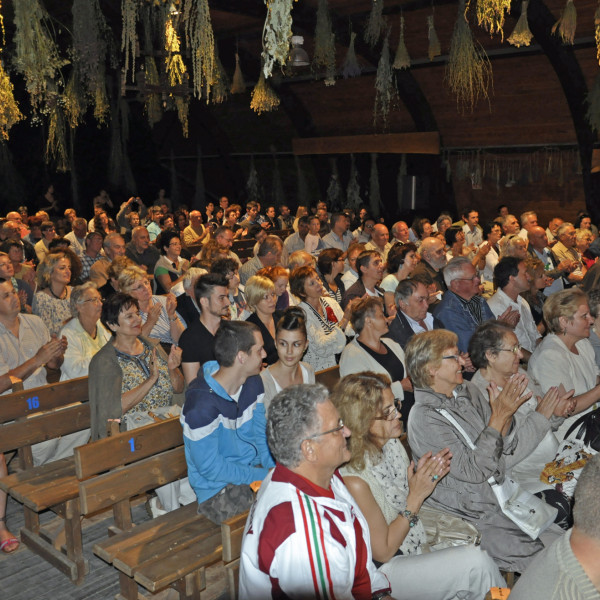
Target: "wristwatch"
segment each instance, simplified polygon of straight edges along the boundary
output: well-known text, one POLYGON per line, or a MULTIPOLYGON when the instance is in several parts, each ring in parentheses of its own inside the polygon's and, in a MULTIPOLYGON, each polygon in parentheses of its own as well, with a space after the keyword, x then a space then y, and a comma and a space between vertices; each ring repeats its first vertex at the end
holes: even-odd
POLYGON ((414 513, 413 513, 409 510, 404 510, 402 514, 408 519, 409 523, 409 527, 413 527, 418 523, 419 519, 418 515, 414 513))

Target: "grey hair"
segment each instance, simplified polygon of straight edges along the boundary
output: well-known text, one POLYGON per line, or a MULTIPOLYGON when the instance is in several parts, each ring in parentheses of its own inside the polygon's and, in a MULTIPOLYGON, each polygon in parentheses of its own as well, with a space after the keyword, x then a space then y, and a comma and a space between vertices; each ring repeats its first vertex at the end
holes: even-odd
POLYGON ((182 283, 184 290, 187 291, 192 288, 197 278, 208 273, 209 272, 205 269, 197 267, 191 267, 185 274, 182 283))
POLYGON ((447 265, 444 267, 443 272, 444 280, 447 287, 449 288, 452 281, 458 278, 462 275, 463 268, 467 265, 472 265, 471 261, 465 257, 456 257, 449 261, 447 265))
POLYGON ((70 305, 71 311, 75 316, 77 313, 77 306, 82 303, 82 299, 85 292, 91 289, 97 290, 98 288, 94 282, 89 281, 73 288, 71 292, 70 301, 70 305))
POLYGON ((316 406, 328 400, 329 393, 326 387, 320 384, 298 384, 284 389, 274 397, 269 407, 266 430, 268 444, 271 452, 276 461, 289 468, 297 467, 303 460, 301 446, 303 441, 318 430, 321 420, 317 412, 316 406))
POLYGON ((103 244, 103 248, 106 249, 112 247, 112 243, 115 239, 119 238, 123 239, 120 233, 114 232, 110 232, 104 239, 103 244))
POLYGON ((526 211, 521 214, 520 217, 520 221, 522 228, 528 221, 530 216, 535 215, 537 218, 537 213, 534 211, 529 210, 531 211, 526 211))
POLYGON ((560 238, 568 227, 574 227, 573 223, 568 222, 564 222, 563 224, 559 226, 556 232, 555 236, 556 238, 560 238))
POLYGON ((407 303, 410 297, 416 292, 419 281, 406 279, 399 282, 396 288, 394 295, 394 300, 397 307, 400 301, 407 303))
POLYGON ((583 469, 578 479, 574 494, 574 505, 573 510, 574 526, 587 536, 600 540, 600 496, 598 493, 598 487, 600 484, 600 455, 596 454, 589 459, 583 469))
POLYGON ((592 289, 588 294, 588 303, 591 315, 595 318, 600 314, 600 289, 592 289))

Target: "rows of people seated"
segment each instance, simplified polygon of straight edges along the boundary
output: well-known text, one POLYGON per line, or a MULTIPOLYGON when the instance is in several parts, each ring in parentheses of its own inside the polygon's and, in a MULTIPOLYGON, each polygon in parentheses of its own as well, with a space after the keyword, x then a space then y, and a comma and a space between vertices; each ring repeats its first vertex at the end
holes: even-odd
MULTIPOLYGON (((246 531, 242 553, 240 594, 247 598, 321 596, 321 585, 338 597, 482 598, 490 587, 505 585, 499 570, 522 573, 572 535, 571 549, 588 578, 594 580, 579 557, 582 531, 573 530, 573 498, 581 468, 566 478, 541 476, 558 459, 568 463, 564 448, 575 445, 588 457, 597 451, 574 437, 581 425, 591 430, 600 391, 600 288, 596 288, 600 241, 588 215, 581 213, 574 224, 555 217, 544 230, 531 210, 516 218, 503 206, 498 218, 480 227, 478 210, 467 208, 456 223, 444 212, 434 223, 424 217, 390 226, 363 210, 328 213, 325 203, 318 203, 313 214, 301 205, 294 218, 288 206, 262 208, 255 202, 237 206, 224 197, 200 210, 157 205, 147 208, 141 198, 129 198, 113 216, 107 201, 94 202, 95 214, 89 222, 70 209, 59 219, 10 211, 0 227, 0 393, 9 393, 15 377, 27 388, 88 375, 92 429, 35 446, 34 460, 38 465, 69 455, 74 447, 106 436, 111 422, 125 431, 161 418, 179 416, 183 429, 189 477, 159 489, 148 507, 154 516, 195 501, 201 514, 218 523, 256 505, 246 531), (505 510, 493 488, 508 480, 548 508, 551 519, 532 536, 505 510), (475 530, 481 544, 439 549, 424 525, 451 515, 475 530), (315 373, 338 366, 341 380, 331 394, 315 382, 315 373), (325 576, 316 579, 310 565, 324 558, 332 562, 325 576), (406 430, 412 460, 398 439, 406 430), (257 499, 248 485, 264 479, 257 499), (352 548, 352 573, 348 572, 347 549, 352 548)), ((0 491, 0 545, 7 554, 20 544, 5 523, 6 496, 0 491)), ((2 456, 0 477, 8 472, 2 456)))

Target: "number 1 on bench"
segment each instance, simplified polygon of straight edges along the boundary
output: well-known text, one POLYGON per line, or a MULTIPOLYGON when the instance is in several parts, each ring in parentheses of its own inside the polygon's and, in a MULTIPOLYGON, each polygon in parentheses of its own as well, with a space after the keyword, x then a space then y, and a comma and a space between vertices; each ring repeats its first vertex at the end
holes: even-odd
POLYGON ((133 452, 135 451, 135 443, 134 438, 130 438, 129 442, 128 440, 130 447, 130 451, 133 452))

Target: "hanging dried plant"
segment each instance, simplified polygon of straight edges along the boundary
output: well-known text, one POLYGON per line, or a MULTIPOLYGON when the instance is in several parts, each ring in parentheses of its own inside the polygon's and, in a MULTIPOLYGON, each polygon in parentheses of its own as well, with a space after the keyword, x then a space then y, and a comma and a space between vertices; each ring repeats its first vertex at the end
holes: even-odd
POLYGON ((465 0, 460 0, 458 14, 452 37, 448 64, 446 70, 446 78, 452 92, 456 95, 458 107, 464 112, 467 108, 471 111, 482 96, 489 101, 488 88, 492 79, 492 74, 490 62, 480 45, 475 43, 466 17, 467 7, 465 0))
POLYGON ((110 111, 110 107, 107 96, 105 82, 101 81, 95 91, 94 98, 94 117, 98 123, 99 127, 107 124, 110 111))
POLYGON ((521 9, 521 13, 516 25, 511 35, 507 39, 508 43, 516 47, 529 46, 533 37, 533 35, 529 28, 527 14, 528 0, 523 0, 521 9))
POLYGON ((384 2, 383 0, 373 0, 364 34, 364 41, 373 48, 378 42, 385 27, 385 20, 383 16, 384 2))
POLYGON ((476 12, 478 24, 491 34, 500 33, 503 40, 503 29, 506 13, 510 10, 511 0, 477 0, 476 12))
POLYGON ((2 63, 0 60, 0 140, 8 140, 9 136, 8 133, 14 124, 23 119, 23 116, 14 97, 14 89, 9 77, 5 71, 2 63))
POLYGON ((377 162, 377 153, 371 153, 371 166, 370 181, 369 194, 370 214, 374 217, 378 217, 380 213, 380 209, 381 201, 379 180, 377 162))
POLYGON ((596 10, 594 18, 595 32, 595 39, 597 51, 597 59, 600 64, 600 4, 596 10))
POLYGON ((49 17, 46 11, 37 0, 20 0, 13 4, 14 8, 15 38, 15 52, 14 65, 17 71, 24 76, 31 104, 35 112, 46 103, 49 83, 57 77, 60 68, 70 62, 60 57, 58 48, 47 27, 49 17))
POLYGON ((217 53, 215 62, 214 77, 212 83, 212 89, 206 93, 207 103, 210 99, 213 104, 221 103, 228 97, 230 84, 227 75, 217 53))
POLYGON ((165 42, 164 46, 167 53, 165 60, 165 68, 170 87, 177 86, 182 84, 184 76, 187 71, 180 52, 180 41, 173 23, 173 19, 170 15, 166 20, 165 25, 165 42))
POLYGON ((331 210, 336 212, 342 209, 344 203, 343 192, 342 188, 340 184, 340 179, 336 159, 334 157, 330 159, 331 165, 331 174, 327 190, 327 203, 331 210))
POLYGON ((326 73, 324 82, 326 86, 331 86, 335 85, 336 66, 335 59, 335 34, 331 32, 330 41, 330 54, 333 59, 328 64, 326 69, 326 73))
POLYGON ((318 0, 318 4, 315 33, 315 46, 313 60, 313 66, 316 68, 325 68, 328 79, 331 73, 335 71, 335 40, 332 31, 332 24, 327 0, 318 0))
POLYGON ((346 192, 348 206, 358 212, 362 204, 362 201, 360 197, 360 185, 358 179, 358 173, 356 167, 354 154, 351 154, 350 174, 346 192))
POLYGON ((432 61, 436 57, 441 55, 441 46, 434 24, 434 16, 433 14, 427 17, 428 27, 428 39, 429 43, 428 48, 428 52, 429 60, 432 61))
POLYGON ((600 132, 600 74, 595 77, 593 86, 587 97, 588 109, 586 113, 586 117, 592 129, 596 132, 600 132))
POLYGON ((404 31, 404 18, 401 14, 400 25, 400 33, 398 45, 393 65, 393 69, 405 69, 409 68, 411 63, 409 54, 405 44, 404 31))
POLYGON ((277 63, 283 68, 287 61, 290 50, 290 46, 292 34, 292 20, 291 13, 293 0, 264 0, 267 7, 267 14, 264 25, 262 37, 263 49, 261 56, 263 60, 263 71, 267 79, 271 76, 274 64, 277 63))
POLYGON ((577 17, 576 9, 572 0, 567 0, 565 7, 559 19, 552 28, 552 32, 554 35, 557 31, 563 42, 570 45, 573 45, 575 36, 577 17))
POLYGON ((208 0, 185 0, 183 15, 183 19, 186 24, 186 36, 188 47, 192 54, 192 59, 194 86, 194 93, 196 97, 201 98, 204 86, 208 93, 214 79, 215 59, 215 49, 214 34, 212 25, 208 0))
POLYGON ((389 36, 386 36, 384 42, 380 59, 378 65, 375 83, 374 126, 376 126, 381 119, 382 128, 387 130, 390 110, 398 99, 398 94, 390 62, 389 47, 389 36))
POLYGON ((240 64, 239 54, 236 52, 235 56, 236 60, 236 65, 233 78, 232 85, 230 91, 232 94, 243 93, 246 91, 246 86, 240 64))
POLYGON ((70 128, 75 129, 83 120, 86 108, 81 91, 78 87, 78 82, 73 71, 66 86, 62 101, 64 108, 64 113, 70 128))
POLYGON ((344 78, 346 79, 350 77, 356 77, 360 75, 362 71, 357 59, 355 49, 355 43, 356 33, 351 31, 350 38, 350 42, 348 50, 344 61, 342 73, 344 78))
POLYGON ((135 59, 137 51, 137 33, 136 29, 138 14, 138 2, 135 0, 122 0, 121 8, 122 14, 122 32, 121 51, 124 52, 124 71, 126 77, 131 66, 131 81, 135 81, 135 59))
POLYGON ((175 106, 177 110, 178 116, 182 129, 182 133, 185 139, 189 137, 189 96, 184 96, 178 95, 174 97, 175 106))
POLYGON ((48 135, 45 156, 46 162, 55 161, 55 167, 58 172, 64 172, 68 171, 70 162, 67 148, 65 116, 60 102, 57 101, 50 104, 48 116, 48 135))
MULTIPOLYGON (((149 91, 145 101, 145 111, 147 115, 148 121, 151 127, 162 119, 162 106, 160 94, 150 92, 149 91)), ((160 81, 159 76, 155 61, 152 56, 145 56, 145 82, 146 86, 160 86, 160 81)))
POLYGON ((276 109, 280 103, 279 99, 267 82, 264 75, 264 71, 261 69, 260 77, 256 85, 251 94, 252 97, 250 107, 259 115, 265 112, 270 112, 276 109))
MULTIPOLYGON (((261 189, 256 168, 255 169, 254 158, 252 154, 251 158, 249 174, 246 186, 247 195, 249 200, 257 202, 260 202, 262 198, 261 189)), ((261 77, 264 75, 261 68, 261 77)))

